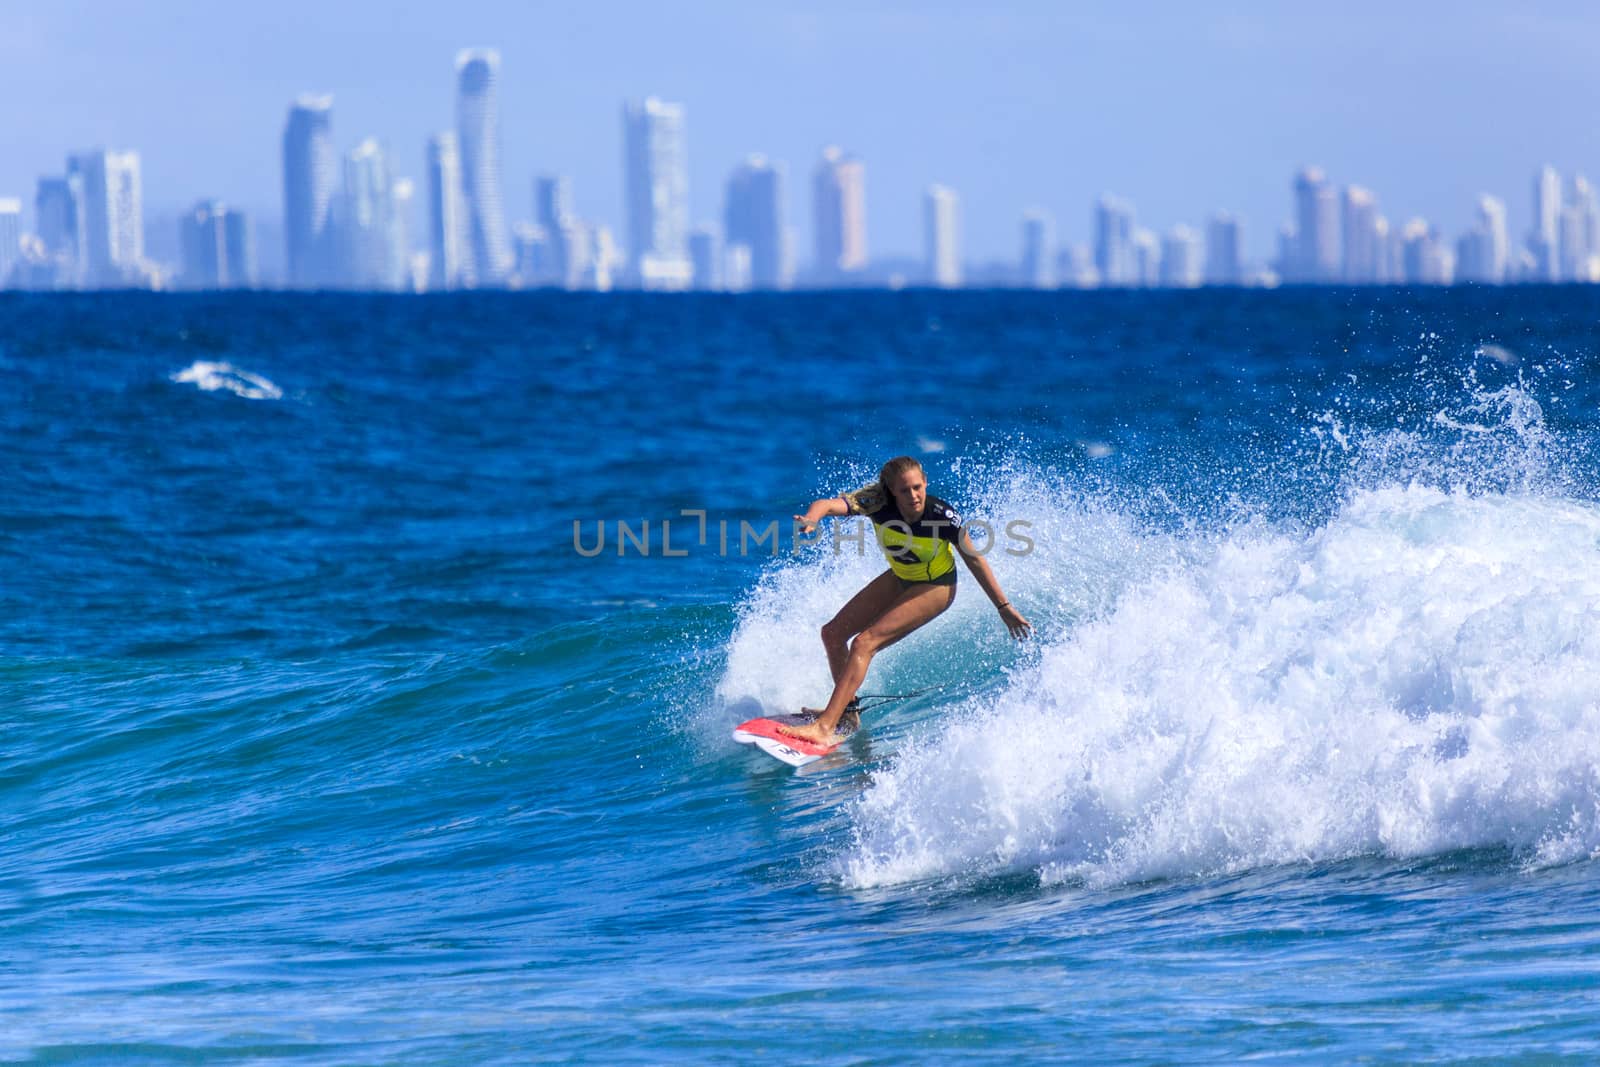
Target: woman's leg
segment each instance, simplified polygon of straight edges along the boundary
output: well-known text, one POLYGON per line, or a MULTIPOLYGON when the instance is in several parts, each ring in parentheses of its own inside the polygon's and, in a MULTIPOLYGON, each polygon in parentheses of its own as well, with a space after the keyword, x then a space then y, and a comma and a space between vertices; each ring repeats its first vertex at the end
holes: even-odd
POLYGON ((882 615, 860 632, 850 644, 844 664, 828 704, 816 721, 805 727, 792 728, 786 732, 820 742, 830 740, 845 708, 863 683, 870 663, 876 652, 893 644, 939 615, 954 602, 955 586, 920 583, 905 589, 882 615))
POLYGON ((849 652, 849 641, 890 609, 903 591, 901 584, 891 570, 886 570, 866 585, 840 609, 836 615, 821 628, 821 636, 826 652, 832 678, 836 686, 844 671, 849 652))

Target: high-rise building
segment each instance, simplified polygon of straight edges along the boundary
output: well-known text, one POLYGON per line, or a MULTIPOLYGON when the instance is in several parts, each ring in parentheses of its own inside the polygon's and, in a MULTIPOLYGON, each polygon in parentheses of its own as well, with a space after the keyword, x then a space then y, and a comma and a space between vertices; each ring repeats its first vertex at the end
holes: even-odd
POLYGON ((429 138, 426 153, 428 215, 429 289, 449 291, 462 285, 464 264, 467 254, 465 243, 465 212, 458 141, 453 131, 442 131, 429 138))
POLYGON ((332 96, 301 96, 291 108, 283 137, 284 201, 288 285, 295 288, 317 288, 333 284, 337 253, 332 218, 336 184, 336 156, 332 141, 331 120, 332 96))
POLYGON ((85 282, 92 288, 118 287, 139 284, 144 255, 140 162, 137 152, 117 152, 97 149, 77 157, 83 181, 83 215, 85 282))
POLYGON ((540 175, 534 179, 534 198, 535 222, 548 230, 553 230, 565 220, 575 215, 570 180, 567 175, 540 175))
POLYGON ((575 227, 579 226, 574 209, 570 179, 564 175, 538 175, 534 180, 534 210, 536 225, 544 233, 544 242, 537 260, 538 267, 532 280, 525 276, 524 281, 539 285, 576 288, 580 280, 574 273, 571 263, 575 227))
POLYGON ((688 166, 683 105, 668 103, 652 97, 624 105, 624 167, 628 230, 628 274, 635 284, 645 289, 685 289, 691 283, 692 269, 688 256, 688 166))
POLYGON ((1293 272, 1287 280, 1305 284, 1324 284, 1339 281, 1338 204, 1333 188, 1320 168, 1307 166, 1299 172, 1294 183, 1296 215, 1296 236, 1295 254, 1292 259, 1293 272))
POLYGON ((1132 235, 1131 244, 1131 251, 1133 263, 1133 276, 1130 284, 1145 288, 1156 287, 1160 282, 1160 266, 1161 248, 1159 240, 1153 231, 1137 227, 1132 235))
POLYGON ((1412 285, 1450 285, 1454 279, 1454 257, 1437 231, 1421 218, 1407 222, 1400 239, 1405 283, 1412 285))
POLYGON ((1170 229, 1163 239, 1160 266, 1160 285, 1170 288, 1195 288, 1202 284, 1202 242, 1199 234, 1189 226, 1180 224, 1170 229))
POLYGON ((402 287, 406 269, 404 261, 396 255, 396 223, 395 186, 386 151, 375 139, 367 138, 348 154, 344 161, 344 188, 337 215, 337 230, 342 253, 338 284, 360 290, 394 290, 402 287))
POLYGON ((1505 207, 1503 202, 1491 196, 1482 195, 1478 203, 1478 216, 1475 226, 1460 238, 1457 245, 1457 277, 1464 281, 1495 285, 1505 283, 1509 250, 1506 230, 1505 207))
POLYGON ((723 262, 721 232, 716 225, 707 223, 695 227, 690 233, 690 255, 693 268, 693 288, 703 291, 714 291, 722 288, 722 272, 723 262))
POLYGON ((1528 249, 1533 259, 1533 280, 1551 282, 1560 280, 1560 265, 1559 250, 1562 207, 1561 200, 1561 183, 1559 174, 1547 164, 1535 176, 1533 194, 1534 219, 1528 242, 1528 249))
POLYGON ((924 236, 925 268, 928 285, 940 288, 958 288, 962 283, 962 266, 960 256, 960 219, 959 198, 955 191, 942 185, 931 185, 926 191, 924 197, 924 236))
POLYGON ((512 259, 501 194, 497 89, 499 54, 492 50, 465 50, 458 54, 457 130, 466 213, 466 242, 473 285, 488 287, 503 284, 511 268, 512 259))
POLYGON ((743 247, 748 258, 748 286, 757 289, 788 289, 792 281, 792 270, 787 246, 788 232, 786 221, 783 164, 769 161, 761 155, 752 155, 731 174, 726 187, 724 210, 724 232, 727 249, 743 247))
POLYGON ((395 178, 391 184, 389 225, 388 232, 390 267, 395 286, 401 290, 416 291, 425 285, 425 277, 413 278, 412 263, 413 253, 411 220, 413 216, 415 193, 415 182, 408 178, 395 178))
POLYGON ((858 275, 868 264, 864 163, 858 158, 845 155, 836 145, 825 148, 813 176, 813 212, 814 216, 815 272, 819 282, 836 284, 858 275))
POLYGON ((1372 191, 1350 184, 1344 191, 1342 208, 1343 252, 1343 279, 1347 284, 1358 285, 1379 284, 1387 280, 1378 224, 1380 220, 1376 199, 1372 191))
POLYGON ((1055 242, 1054 219, 1042 209, 1032 209, 1024 213, 1022 227, 1021 285, 1031 288, 1054 288, 1056 284, 1055 267, 1055 242))
POLYGON ((12 285, 12 275, 21 257, 21 223, 22 201, 16 198, 0 198, 0 290, 12 285))
POLYGON ((80 254, 81 177, 75 174, 67 177, 39 178, 35 201, 35 217, 37 233, 47 253, 76 261, 80 254))
POLYGON ((1134 229, 1134 210, 1131 204, 1117 197, 1107 195, 1101 197, 1096 205, 1095 222, 1095 266, 1098 272, 1100 285, 1108 287, 1136 285, 1138 274, 1135 263, 1133 243, 1134 229))
POLYGON ((254 252, 247 218, 243 212, 229 209, 219 200, 203 200, 196 203, 180 221, 180 243, 184 267, 179 280, 184 287, 196 289, 248 288, 254 285, 254 252))
POLYGON ((254 235, 248 215, 240 209, 227 209, 223 217, 223 230, 224 270, 229 286, 235 288, 254 288, 258 282, 257 262, 254 235))
POLYGON ((1594 189, 1584 176, 1576 175, 1572 181, 1567 202, 1560 216, 1559 251, 1561 280, 1589 282, 1600 280, 1600 207, 1597 203, 1594 189))
POLYGON ((1236 286, 1242 284, 1244 279, 1242 222, 1235 216, 1226 212, 1218 212, 1212 216, 1207 225, 1206 242, 1206 263, 1204 277, 1206 284, 1217 286, 1236 286))

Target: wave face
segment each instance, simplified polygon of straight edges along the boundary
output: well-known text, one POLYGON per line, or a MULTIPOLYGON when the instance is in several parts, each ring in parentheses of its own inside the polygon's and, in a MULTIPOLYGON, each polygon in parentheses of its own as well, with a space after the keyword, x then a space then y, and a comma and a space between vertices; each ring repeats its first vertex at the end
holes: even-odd
POLYGON ((1035 869, 1043 881, 1103 885, 1371 855, 1407 858, 1470 848, 1504 848, 1542 864, 1588 857, 1600 844, 1600 506, 1566 499, 1451 492, 1417 484, 1353 491, 1329 522, 1309 530, 1283 530, 1263 522, 1159 547, 1172 561, 1129 585, 1108 612, 1064 634, 1044 635, 1038 658, 910 747, 866 791, 843 869, 851 884, 870 885, 994 870, 1035 869))

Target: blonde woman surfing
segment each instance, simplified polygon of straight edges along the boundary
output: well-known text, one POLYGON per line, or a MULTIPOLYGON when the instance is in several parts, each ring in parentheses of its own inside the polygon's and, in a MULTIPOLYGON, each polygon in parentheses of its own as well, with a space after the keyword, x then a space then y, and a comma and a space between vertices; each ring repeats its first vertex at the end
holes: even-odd
POLYGON ((942 614, 955 600, 957 576, 954 558, 958 553, 1014 638, 1023 639, 1032 631, 1029 622, 1008 601, 986 560, 977 552, 961 524, 960 517, 948 503, 927 493, 926 475, 920 463, 911 457, 896 457, 883 466, 878 481, 855 492, 814 501, 796 520, 809 533, 824 518, 866 515, 872 522, 890 568, 867 584, 820 631, 834 682, 832 696, 811 724, 784 728, 784 732, 823 745, 836 743, 835 729, 845 717, 860 721, 856 698, 873 656, 942 614))

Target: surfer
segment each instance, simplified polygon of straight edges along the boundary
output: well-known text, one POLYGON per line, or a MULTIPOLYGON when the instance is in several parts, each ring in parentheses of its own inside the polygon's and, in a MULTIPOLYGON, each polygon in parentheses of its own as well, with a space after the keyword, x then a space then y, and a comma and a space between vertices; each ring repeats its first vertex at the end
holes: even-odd
POLYGON ((836 726, 847 716, 859 723, 857 695, 874 655, 931 621, 950 607, 955 599, 957 574, 953 556, 958 554, 996 608, 1014 639, 1026 638, 1032 627, 1008 601, 986 560, 978 553, 961 524, 960 517, 948 503, 927 493, 926 474, 917 459, 904 456, 890 460, 881 470, 878 481, 855 492, 815 501, 795 519, 805 533, 814 530, 822 518, 864 515, 871 519, 890 568, 867 584, 822 628, 821 634, 835 686, 830 699, 810 725, 786 728, 785 732, 822 744, 834 743, 836 726))

